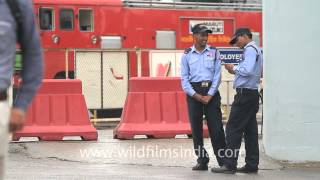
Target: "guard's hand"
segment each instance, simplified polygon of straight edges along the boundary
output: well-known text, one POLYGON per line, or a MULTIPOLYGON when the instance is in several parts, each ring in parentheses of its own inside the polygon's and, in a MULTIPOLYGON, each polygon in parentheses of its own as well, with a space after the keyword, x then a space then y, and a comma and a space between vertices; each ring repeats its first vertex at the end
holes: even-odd
POLYGON ((210 100, 211 102, 212 96, 210 95, 206 95, 208 96, 203 96, 204 104, 207 104, 205 105, 209 104, 210 100))
POLYGON ((16 108, 12 108, 11 111, 9 122, 9 130, 10 132, 14 132, 22 129, 25 121, 25 112, 23 110, 16 108))
POLYGON ((224 65, 226 70, 231 74, 235 74, 234 69, 233 71, 234 65, 232 64, 226 64, 224 65))
POLYGON ((205 97, 197 93, 196 92, 193 96, 193 98, 202 103, 205 103, 204 98, 202 97, 205 97))

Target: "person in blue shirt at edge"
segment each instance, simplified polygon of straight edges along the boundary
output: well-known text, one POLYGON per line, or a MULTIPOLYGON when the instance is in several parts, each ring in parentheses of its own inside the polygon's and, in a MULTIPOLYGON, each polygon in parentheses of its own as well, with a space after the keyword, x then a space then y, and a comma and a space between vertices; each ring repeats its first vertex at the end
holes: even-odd
POLYGON ((237 172, 246 173, 258 173, 259 156, 258 133, 258 129, 256 115, 259 109, 259 95, 258 88, 263 67, 262 63, 263 61, 262 52, 252 40, 252 32, 247 28, 240 28, 236 30, 235 34, 231 39, 230 44, 244 49, 244 58, 237 67, 231 64, 226 64, 225 67, 230 74, 235 74, 234 84, 234 88, 237 92, 234 98, 228 122, 226 128, 226 147, 225 154, 223 157, 224 166, 217 168, 212 168, 212 172, 217 173, 222 173, 233 174, 237 172), (245 148, 246 152, 245 163, 243 167, 237 169, 237 161, 243 135, 245 142, 245 148))
POLYGON ((37 30, 32 1, 28 0, 0 0, 0 80, 0 180, 4 179, 5 175, 6 155, 7 157, 9 132, 14 132, 22 129, 25 122, 27 109, 42 81, 43 71, 43 57, 39 34, 37 30), (8 101, 8 89, 11 85, 11 81, 14 70, 14 63, 16 52, 16 43, 19 42, 22 53, 22 83, 14 102, 13 107, 10 107, 8 101))
POLYGON ((203 145, 203 115, 205 115, 214 152, 219 165, 223 166, 223 159, 218 156, 219 151, 223 155, 225 147, 225 136, 222 123, 221 102, 221 98, 218 90, 221 80, 221 63, 216 48, 207 45, 208 33, 213 33, 204 24, 197 24, 192 28, 194 44, 191 48, 186 49, 182 57, 181 64, 181 81, 183 89, 187 95, 188 112, 191 126, 195 153, 198 157, 196 165, 191 170, 208 170, 209 156, 203 145))

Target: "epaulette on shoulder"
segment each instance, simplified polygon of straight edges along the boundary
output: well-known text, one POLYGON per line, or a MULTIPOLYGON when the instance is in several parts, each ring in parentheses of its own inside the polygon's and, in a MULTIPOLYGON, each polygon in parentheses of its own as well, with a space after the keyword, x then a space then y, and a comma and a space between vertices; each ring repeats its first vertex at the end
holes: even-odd
POLYGON ((245 49, 250 48, 250 47, 254 49, 258 55, 259 51, 258 50, 255 46, 252 45, 247 46, 245 49))
POLYGON ((193 48, 187 48, 189 49, 185 49, 184 54, 188 54, 192 49, 193 48))
POLYGON ((212 46, 210 46, 210 49, 216 49, 216 47, 212 46))

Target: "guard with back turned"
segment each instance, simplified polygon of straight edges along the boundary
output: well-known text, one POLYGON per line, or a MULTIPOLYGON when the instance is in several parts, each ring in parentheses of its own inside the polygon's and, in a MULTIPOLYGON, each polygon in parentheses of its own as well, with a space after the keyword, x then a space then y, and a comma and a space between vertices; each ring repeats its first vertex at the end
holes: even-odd
POLYGON ((220 168, 213 168, 211 172, 233 174, 237 171, 243 173, 258 173, 259 156, 258 129, 256 115, 259 109, 259 94, 258 90, 260 79, 262 73, 263 61, 262 52, 260 48, 258 48, 252 39, 252 32, 247 28, 238 28, 231 39, 230 44, 238 47, 244 49, 243 59, 237 67, 231 64, 226 64, 225 67, 230 74, 235 74, 234 87, 237 93, 235 95, 226 129, 226 142, 227 144, 224 156, 224 165, 220 168), (245 161, 246 164, 242 167, 237 169, 237 162, 241 144, 242 138, 244 136, 246 154, 245 161))

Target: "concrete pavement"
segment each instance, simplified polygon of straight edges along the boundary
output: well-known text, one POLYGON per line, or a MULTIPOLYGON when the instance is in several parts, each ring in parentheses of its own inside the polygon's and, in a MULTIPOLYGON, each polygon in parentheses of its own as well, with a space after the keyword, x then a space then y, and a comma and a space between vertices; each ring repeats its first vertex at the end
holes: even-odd
MULTIPOLYGON (((196 163, 196 158, 193 154, 192 145, 192 140, 185 137, 181 137, 174 139, 146 139, 142 138, 134 140, 120 140, 112 139, 112 130, 99 130, 99 140, 96 142, 86 142, 74 140, 59 142, 30 142, 18 143, 14 142, 10 144, 7 172, 7 179, 111 179, 170 179, 174 180, 211 179, 311 179, 320 179, 320 169, 318 166, 310 168, 294 167, 288 167, 270 159, 261 152, 260 158, 261 160, 259 173, 256 175, 249 175, 237 173, 236 175, 213 174, 210 171, 200 172, 191 171, 191 167, 196 163)), ((239 166, 244 165, 244 145, 239 158, 239 166)), ((205 142, 206 149, 212 154, 212 149, 208 138, 205 142)), ((211 157, 210 166, 217 166, 215 158, 211 157)))

